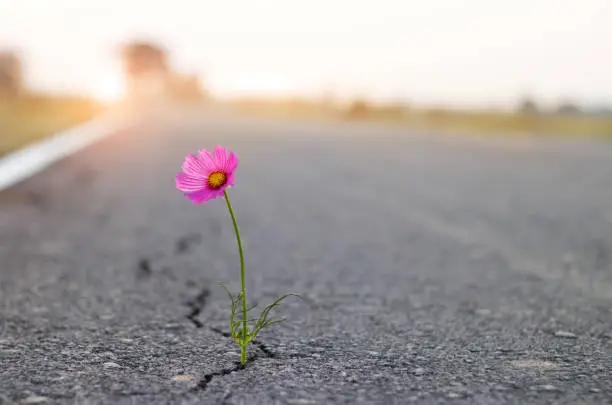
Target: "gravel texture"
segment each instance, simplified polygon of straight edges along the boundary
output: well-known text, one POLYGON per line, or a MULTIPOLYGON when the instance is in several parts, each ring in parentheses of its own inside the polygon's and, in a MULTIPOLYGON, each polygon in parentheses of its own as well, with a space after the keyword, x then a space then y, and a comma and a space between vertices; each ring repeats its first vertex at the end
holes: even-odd
POLYGON ((0 404, 442 404, 604 404, 612 400, 612 147, 593 141, 456 138, 414 133, 378 125, 275 122, 220 114, 170 111, 149 117, 130 131, 114 135, 0 195, 0 404), (238 367, 239 349, 226 334, 229 300, 217 282, 225 281, 234 292, 239 289, 239 264, 232 227, 222 199, 197 208, 174 189, 174 176, 187 152, 220 143, 236 151, 240 159, 236 186, 231 192, 246 250, 249 297, 262 305, 284 292, 300 292, 306 300, 287 300, 277 313, 288 318, 286 325, 263 332, 250 348, 250 360, 245 368, 238 367))

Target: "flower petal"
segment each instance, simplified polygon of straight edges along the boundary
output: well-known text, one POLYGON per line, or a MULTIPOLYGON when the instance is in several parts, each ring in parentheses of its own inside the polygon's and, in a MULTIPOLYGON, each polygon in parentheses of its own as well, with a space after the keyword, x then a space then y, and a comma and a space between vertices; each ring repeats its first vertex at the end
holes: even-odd
POLYGON ((192 176, 188 174, 182 173, 177 173, 175 181, 176 187, 180 190, 184 192, 191 192, 198 191, 202 190, 206 188, 206 180, 199 177, 192 176))
POLYGON ((227 179, 225 184, 220 189, 222 192, 225 188, 233 186, 235 181, 235 176, 233 172, 228 172, 227 175, 227 179))
POLYGON ((206 188, 201 190, 189 193, 183 194, 195 204, 201 204, 205 202, 213 199, 219 197, 222 193, 220 195, 220 190, 213 190, 206 188))
POLYGON ((202 163, 207 169, 209 173, 214 171, 218 169, 215 158, 214 157, 209 151, 205 149, 202 149, 198 151, 199 158, 202 163))
POLYGON ((197 157, 192 154, 188 154, 186 157, 182 166, 182 169, 185 173, 195 177, 206 177, 210 172, 214 171, 214 167, 211 162, 201 158, 202 157, 197 157))
POLYGON ((197 155, 190 154, 186 156, 182 166, 183 172, 176 175, 176 187, 183 192, 185 196, 196 204, 201 204, 212 199, 219 198, 224 198, 224 190, 234 185, 235 177, 234 172, 238 165, 238 159, 234 153, 219 145, 212 151, 209 151, 204 148, 198 151, 197 155), (207 179, 215 171, 223 171, 227 177, 224 185, 217 189, 212 189, 208 186, 207 179))
POLYGON ((215 162, 217 169, 221 170, 226 171, 225 168, 227 164, 227 159, 228 161, 227 155, 228 151, 224 148, 219 145, 215 147, 214 152, 214 156, 215 162))
POLYGON ((238 159, 234 152, 230 152, 226 162, 226 166, 224 167, 224 171, 227 173, 231 173, 237 169, 238 163, 238 159))

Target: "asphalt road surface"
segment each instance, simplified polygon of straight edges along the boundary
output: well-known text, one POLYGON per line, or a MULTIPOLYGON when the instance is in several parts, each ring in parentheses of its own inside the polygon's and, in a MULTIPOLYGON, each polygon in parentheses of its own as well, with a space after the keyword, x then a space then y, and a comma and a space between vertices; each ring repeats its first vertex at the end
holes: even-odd
POLYGON ((193 112, 158 114, 59 163, 48 170, 0 194, 0 403, 131 404, 440 404, 604 404, 612 400, 612 145, 593 141, 455 138, 413 133, 380 125, 281 122, 193 112), (217 282, 226 281, 234 292, 239 289, 239 264, 231 222, 222 199, 196 208, 174 188, 174 177, 186 153, 220 143, 234 150, 241 159, 232 198, 245 243, 249 297, 262 305, 284 292, 300 292, 306 300, 287 300, 276 314, 289 318, 285 326, 263 332, 250 350, 247 368, 237 367, 239 348, 226 336, 230 302, 217 282))

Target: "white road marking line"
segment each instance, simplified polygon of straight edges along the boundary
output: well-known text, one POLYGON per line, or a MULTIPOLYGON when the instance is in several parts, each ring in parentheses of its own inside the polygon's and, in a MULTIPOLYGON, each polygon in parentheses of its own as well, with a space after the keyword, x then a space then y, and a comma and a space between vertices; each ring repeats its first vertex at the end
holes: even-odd
POLYGON ((0 159, 0 192, 38 173, 54 163, 114 133, 122 128, 120 121, 116 117, 108 116, 103 116, 67 130, 26 146, 0 159))

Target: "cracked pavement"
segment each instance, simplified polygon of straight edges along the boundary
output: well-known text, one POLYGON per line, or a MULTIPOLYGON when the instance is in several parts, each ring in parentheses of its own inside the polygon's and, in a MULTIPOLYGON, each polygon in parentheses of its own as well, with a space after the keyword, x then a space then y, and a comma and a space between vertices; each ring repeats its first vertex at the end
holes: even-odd
POLYGON ((123 404, 437 404, 441 403, 474 404, 600 404, 612 401, 612 147, 596 141, 458 138, 421 134, 374 124, 324 124, 271 121, 203 111, 175 112, 154 115, 130 130, 111 137, 0 194, 0 403, 123 404), (288 291, 304 295, 305 301, 287 299, 276 313, 289 319, 285 326, 263 331, 249 350, 250 361, 245 368, 238 367, 239 349, 227 335, 229 300, 217 282, 226 282, 235 293, 239 287, 239 264, 231 222, 220 199, 196 208, 174 188, 174 177, 186 153, 219 143, 236 151, 240 161, 232 197, 244 240, 250 301, 265 304, 288 291))

